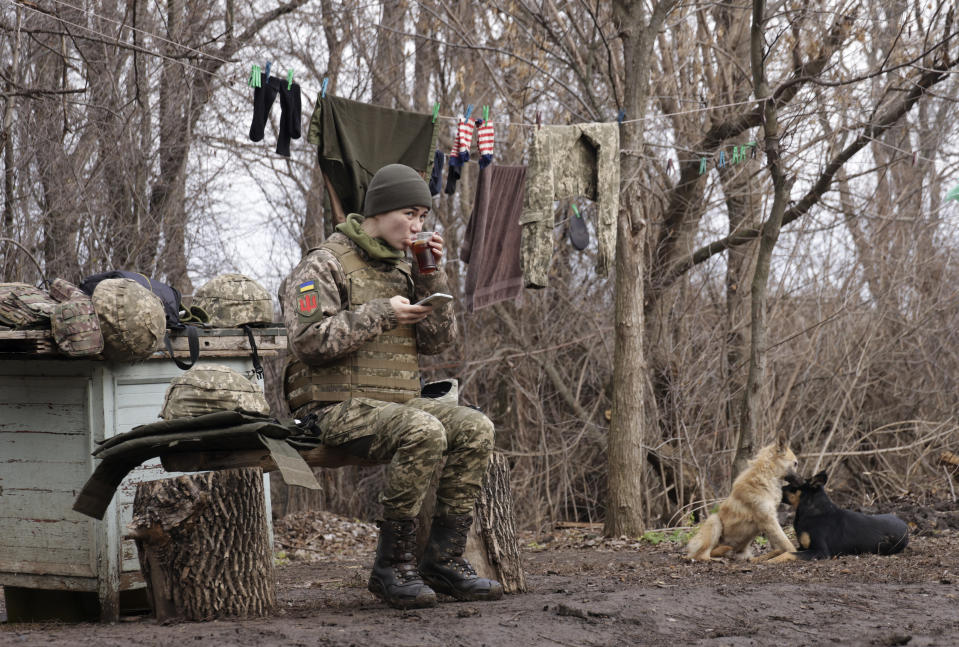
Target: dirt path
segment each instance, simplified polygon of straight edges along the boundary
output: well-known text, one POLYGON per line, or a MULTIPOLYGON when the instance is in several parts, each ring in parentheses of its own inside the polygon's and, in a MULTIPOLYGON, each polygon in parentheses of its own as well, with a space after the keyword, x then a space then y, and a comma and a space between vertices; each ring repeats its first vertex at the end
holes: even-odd
POLYGON ((846 558, 825 562, 778 565, 727 563, 691 564, 682 561, 680 545, 606 541, 581 533, 569 533, 525 551, 531 592, 494 603, 443 603, 436 609, 408 612, 393 611, 378 603, 364 590, 370 559, 337 558, 327 563, 292 562, 278 568, 280 609, 269 619, 157 625, 152 619, 133 617, 115 625, 0 625, 0 644, 48 646, 61 645, 179 645, 203 643, 222 645, 350 645, 375 646, 456 645, 504 647, 514 645, 824 645, 959 645, 959 532, 947 529, 936 536, 915 537, 901 556, 846 558))

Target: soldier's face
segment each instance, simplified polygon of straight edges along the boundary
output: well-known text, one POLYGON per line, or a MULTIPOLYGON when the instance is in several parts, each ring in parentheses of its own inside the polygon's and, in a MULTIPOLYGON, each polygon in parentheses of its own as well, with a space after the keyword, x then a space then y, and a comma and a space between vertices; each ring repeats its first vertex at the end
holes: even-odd
POLYGON ((368 231, 372 236, 381 238, 394 248, 400 250, 410 247, 412 236, 422 230, 428 210, 423 207, 409 207, 384 213, 368 219, 363 223, 370 222, 372 231, 368 231))

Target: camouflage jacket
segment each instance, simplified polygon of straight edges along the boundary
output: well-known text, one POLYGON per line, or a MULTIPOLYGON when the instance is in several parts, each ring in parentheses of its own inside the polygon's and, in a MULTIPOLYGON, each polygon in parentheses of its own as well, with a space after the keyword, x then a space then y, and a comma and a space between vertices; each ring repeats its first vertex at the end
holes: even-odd
MULTIPOLYGON (((331 251, 321 246, 310 251, 284 280, 279 288, 279 297, 291 352, 305 364, 319 366, 354 352, 363 344, 397 327, 396 314, 389 302, 391 294, 369 300, 354 310, 349 310, 348 286, 342 266, 331 251), (319 305, 312 315, 307 317, 298 312, 297 303, 301 286, 313 281, 319 305)), ((415 326, 418 354, 437 354, 449 347, 457 334, 452 302, 435 308, 431 314, 415 326)), ((446 273, 441 269, 430 275, 420 275, 413 264, 413 293, 405 295, 412 303, 435 292, 450 292, 446 273)), ((331 242, 345 243, 356 249, 361 258, 376 270, 390 271, 393 266, 372 259, 346 236, 338 232, 329 237, 331 242)))

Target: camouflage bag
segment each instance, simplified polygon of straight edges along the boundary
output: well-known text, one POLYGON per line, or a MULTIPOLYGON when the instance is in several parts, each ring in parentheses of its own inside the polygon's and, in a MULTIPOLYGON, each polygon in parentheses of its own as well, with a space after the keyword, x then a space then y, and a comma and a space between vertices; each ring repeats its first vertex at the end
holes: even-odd
POLYGON ((97 314, 104 341, 103 356, 112 361, 133 361, 147 358, 157 349, 164 337, 166 322, 163 307, 159 299, 150 291, 131 279, 106 279, 99 283, 93 293, 92 301, 97 314))
POLYGON ((0 288, 0 323, 15 328, 44 327, 48 326, 50 316, 56 303, 45 292, 26 283, 1 283, 0 288))
POLYGON ((104 348, 104 341, 99 324, 97 315, 92 300, 84 294, 83 298, 79 298, 56 305, 51 318, 51 325, 54 341, 61 352, 72 357, 81 357, 100 354, 104 348))
POLYGON ((51 283, 49 287, 49 295, 56 301, 60 303, 76 300, 89 300, 89 295, 73 284, 61 278, 56 278, 51 283))
POLYGON ((209 324, 214 327, 236 328, 246 325, 270 325, 274 318, 273 302, 267 290, 253 280, 241 274, 224 274, 214 278, 196 290, 193 296, 192 305, 200 308, 209 315, 209 324))
POLYGON ((237 411, 266 416, 270 416, 270 409, 264 395, 252 381, 226 366, 214 364, 204 364, 193 368, 174 378, 166 392, 160 417, 166 420, 197 416, 220 411, 237 411))

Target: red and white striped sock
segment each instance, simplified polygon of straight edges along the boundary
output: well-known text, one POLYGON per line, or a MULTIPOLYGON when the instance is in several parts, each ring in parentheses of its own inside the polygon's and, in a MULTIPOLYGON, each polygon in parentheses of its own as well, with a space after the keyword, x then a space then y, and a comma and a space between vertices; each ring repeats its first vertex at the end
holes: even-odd
POLYGON ((470 160, 470 146, 472 141, 474 125, 468 118, 460 117, 452 155, 457 157, 458 164, 462 164, 470 160))
POLYGON ((478 128, 477 135, 477 140, 480 157, 479 164, 480 168, 484 168, 489 165, 492 161, 494 145, 494 128, 491 121, 477 122, 483 124, 478 128))

